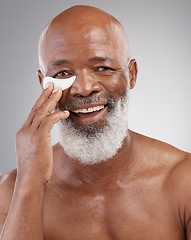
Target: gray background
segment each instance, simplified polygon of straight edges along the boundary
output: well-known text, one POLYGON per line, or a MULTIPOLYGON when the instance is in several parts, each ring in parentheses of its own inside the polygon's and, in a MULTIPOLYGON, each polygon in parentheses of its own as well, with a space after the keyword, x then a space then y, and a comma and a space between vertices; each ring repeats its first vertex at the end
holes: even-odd
MULTIPOLYGON (((129 40, 131 49, 132 57, 137 59, 139 70, 137 86, 131 93, 131 104, 129 114, 129 127, 133 130, 143 134, 169 143, 185 151, 191 152, 191 113, 190 115, 191 97, 190 93, 191 87, 191 83, 190 79, 191 71, 191 26, 191 0, 145 0, 90 1, 60 0, 35 0, 31 1, 23 0, 1 0, 0 5, 0 56, 1 60, 0 69, 1 102, 0 135, 0 172, 6 171, 16 167, 16 163, 14 139, 15 134, 21 127, 35 101, 41 92, 36 73, 38 66, 37 48, 39 36, 42 30, 49 21, 56 15, 68 7, 78 4, 82 4, 95 6, 107 11, 121 21, 127 33, 129 40)), ((57 141, 55 130, 53 130, 53 144, 57 141)))

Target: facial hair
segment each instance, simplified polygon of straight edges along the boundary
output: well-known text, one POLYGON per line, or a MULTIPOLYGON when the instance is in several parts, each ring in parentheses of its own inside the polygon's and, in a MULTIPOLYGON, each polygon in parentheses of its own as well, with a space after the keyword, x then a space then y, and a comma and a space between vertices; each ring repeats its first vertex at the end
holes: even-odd
MULTIPOLYGON (((104 122, 100 123, 101 122, 88 126, 80 126, 74 123, 70 117, 57 123, 59 141, 65 152, 68 156, 79 161, 82 165, 92 165, 101 163, 108 160, 114 156, 122 146, 124 140, 127 135, 128 125, 128 111, 129 95, 127 91, 126 97, 122 97, 117 100, 111 99, 111 98, 107 100, 108 104, 107 103, 108 112, 104 122)), ((73 107, 79 104, 93 102, 105 102, 105 99, 99 99, 91 97, 77 102, 73 104, 73 107)), ((72 106, 64 107, 64 110, 68 109, 72 106)), ((57 106, 57 110, 63 110, 59 109, 57 106)))

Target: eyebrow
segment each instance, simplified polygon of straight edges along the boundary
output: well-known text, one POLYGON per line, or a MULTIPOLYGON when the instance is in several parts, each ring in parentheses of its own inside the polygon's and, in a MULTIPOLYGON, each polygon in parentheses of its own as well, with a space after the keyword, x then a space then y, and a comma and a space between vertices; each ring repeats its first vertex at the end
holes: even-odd
MULTIPOLYGON (((87 60, 91 63, 100 62, 112 62, 112 59, 108 57, 102 57, 98 56, 100 57, 94 57, 87 60)), ((53 68, 61 66, 66 64, 70 64, 72 63, 68 60, 64 59, 59 59, 61 60, 57 60, 51 64, 51 68, 53 68)))
POLYGON ((52 68, 61 66, 62 65, 67 64, 71 64, 71 62, 65 59, 60 59, 62 60, 57 60, 51 64, 51 66, 52 68))

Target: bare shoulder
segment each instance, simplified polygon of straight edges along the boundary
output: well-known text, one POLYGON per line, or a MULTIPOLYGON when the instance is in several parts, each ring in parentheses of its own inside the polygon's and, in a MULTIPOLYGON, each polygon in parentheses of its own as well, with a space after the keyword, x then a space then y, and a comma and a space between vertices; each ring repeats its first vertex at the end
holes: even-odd
POLYGON ((171 145, 161 141, 151 138, 135 133, 134 133, 138 143, 136 146, 139 150, 140 154, 142 158, 146 158, 145 163, 145 169, 152 173, 153 172, 162 175, 164 180, 165 184, 170 185, 174 184, 184 190, 188 185, 191 190, 191 154, 187 152, 181 150, 171 145), (182 184, 187 185, 183 187, 182 184))
POLYGON ((191 154, 182 152, 182 154, 178 155, 179 157, 176 162, 172 167, 169 173, 165 183, 164 188, 172 207, 173 207, 174 211, 180 220, 181 223, 186 232, 187 236, 191 237, 191 182, 191 154))
POLYGON ((133 132, 134 138, 136 138, 136 142, 138 143, 136 147, 138 148, 141 153, 142 157, 146 155, 146 159, 148 164, 148 166, 151 166, 156 167, 154 166, 160 167, 160 166, 170 174, 170 172, 188 161, 189 163, 190 156, 191 154, 183 151, 169 144, 149 137, 136 133, 133 132))
POLYGON ((191 175, 191 154, 187 152, 181 150, 169 144, 150 138, 141 135, 137 137, 139 137, 141 144, 145 150, 141 150, 147 157, 146 165, 146 169, 156 177, 156 175, 160 176, 161 181, 160 182, 163 190, 162 192, 163 196, 173 209, 173 213, 180 219, 184 229, 188 229, 189 222, 190 234, 191 235, 191 175))
POLYGON ((191 154, 182 152, 182 156, 179 157, 178 161, 174 165, 169 173, 167 180, 167 185, 173 194, 176 195, 176 199, 177 197, 179 201, 185 205, 186 205, 189 200, 189 204, 191 207, 191 154))
POLYGON ((163 190, 162 192, 164 197, 172 210, 172 215, 174 215, 177 220, 182 226, 186 233, 187 238, 190 239, 191 235, 191 154, 168 144, 156 140, 152 140, 153 144, 153 148, 151 148, 154 153, 153 155, 158 163, 160 167, 164 181, 162 181, 163 190))
POLYGON ((3 223, 5 219, 10 205, 14 189, 15 179, 16 181, 16 176, 17 172, 16 169, 14 170, 0 174, 0 225, 2 225, 2 221, 3 223))
POLYGON ((168 170, 168 174, 166 180, 167 187, 168 185, 172 191, 175 190, 177 196, 178 191, 179 193, 183 192, 185 197, 186 197, 190 196, 191 199, 191 153, 185 152, 172 146, 168 144, 163 143, 161 148, 159 148, 161 152, 161 153, 164 157, 164 160, 167 161, 170 166, 168 170))

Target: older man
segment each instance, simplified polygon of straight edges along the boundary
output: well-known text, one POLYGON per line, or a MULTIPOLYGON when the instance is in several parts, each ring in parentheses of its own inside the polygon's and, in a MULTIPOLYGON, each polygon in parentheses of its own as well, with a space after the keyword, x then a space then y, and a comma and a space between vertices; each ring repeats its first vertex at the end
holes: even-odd
POLYGON ((124 31, 121 25, 115 18, 100 10, 89 6, 75 6, 61 13, 47 25, 40 38, 39 47, 39 58, 40 68, 38 72, 39 80, 42 86, 44 78, 48 76, 58 79, 64 79, 75 75, 76 79, 71 87, 63 91, 59 88, 54 88, 52 83, 47 84, 20 131, 16 134, 16 147, 18 168, 8 173, 2 174, 0 188, 0 216, 1 240, 58 240, 65 239, 69 240, 78 239, 106 240, 113 239, 122 240, 126 239, 131 240, 142 239, 146 240, 161 239, 176 240, 191 239, 191 155, 169 145, 133 132, 128 129, 127 116, 129 92, 136 84, 137 65, 135 60, 130 58, 128 42, 124 31), (53 125, 58 122, 60 142, 52 148, 50 132, 53 125))

